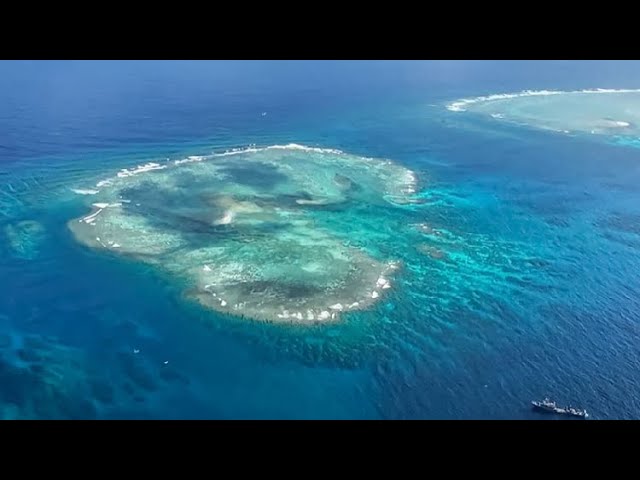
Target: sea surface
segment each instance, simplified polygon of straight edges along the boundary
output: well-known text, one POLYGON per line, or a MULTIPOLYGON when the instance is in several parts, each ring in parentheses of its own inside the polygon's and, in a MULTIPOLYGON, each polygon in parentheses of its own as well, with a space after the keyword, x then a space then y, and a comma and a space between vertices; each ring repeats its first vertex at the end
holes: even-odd
MULTIPOLYGON (((0 419, 552 419, 530 411, 530 400, 552 397, 556 402, 586 408, 594 419, 640 418, 640 146, 634 119, 640 116, 640 62, 365 61, 165 61, 4 61, 0 63, 0 419), (300 179, 319 179, 325 157, 356 186, 379 185, 353 166, 365 162, 415 174, 415 189, 399 202, 375 190, 323 209, 303 208, 315 227, 294 223, 309 239, 360 253, 374 265, 393 262, 399 266, 376 301, 325 322, 264 322, 205 305, 189 296, 191 276, 183 273, 182 256, 147 258, 92 244, 70 225, 92 213, 101 195, 115 195, 96 185, 104 179, 143 182, 174 172, 168 169, 117 176, 150 163, 194 170, 219 157, 235 168, 237 185, 273 189, 264 172, 242 167, 262 155, 277 168, 280 150, 300 159, 300 179), (502 95, 554 90, 575 95, 502 95), (480 98, 463 109, 450 107, 458 100, 480 98), (574 93, 595 89, 622 90, 627 93, 574 93)), ((183 182, 176 198, 135 190, 156 220, 189 206, 191 186, 183 182)), ((280 283, 284 266, 296 275, 283 246, 277 255, 267 248, 256 248, 249 257, 225 253, 225 268, 243 261, 272 266, 280 283)), ((311 245, 295 254, 315 264, 343 272, 311 245)), ((356 279, 369 279, 362 264, 355 262, 356 279)), ((258 237, 242 234, 240 239, 251 247, 258 237)), ((208 187, 201 182, 193 186, 194 197, 208 187)), ((260 292, 246 297, 262 306, 260 292)))

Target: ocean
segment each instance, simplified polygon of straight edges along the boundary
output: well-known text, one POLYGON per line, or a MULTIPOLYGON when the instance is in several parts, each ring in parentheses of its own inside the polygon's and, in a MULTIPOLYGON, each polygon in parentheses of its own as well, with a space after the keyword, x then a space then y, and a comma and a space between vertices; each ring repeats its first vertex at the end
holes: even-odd
POLYGON ((557 419, 531 412, 530 401, 547 398, 587 409, 594 419, 631 419, 640 417, 640 331, 640 151, 635 122, 637 92, 498 97, 452 109, 456 101, 526 91, 634 90, 640 87, 640 63, 619 61, 1 61, 0 76, 0 419, 557 419))

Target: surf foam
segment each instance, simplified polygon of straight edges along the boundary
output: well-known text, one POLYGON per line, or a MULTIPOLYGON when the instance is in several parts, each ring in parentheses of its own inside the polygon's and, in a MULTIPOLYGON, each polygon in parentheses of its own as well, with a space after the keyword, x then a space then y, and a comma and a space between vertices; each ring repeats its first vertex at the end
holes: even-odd
POLYGON ((76 189, 72 188, 71 191, 80 195, 94 195, 99 193, 99 190, 91 189, 76 189))

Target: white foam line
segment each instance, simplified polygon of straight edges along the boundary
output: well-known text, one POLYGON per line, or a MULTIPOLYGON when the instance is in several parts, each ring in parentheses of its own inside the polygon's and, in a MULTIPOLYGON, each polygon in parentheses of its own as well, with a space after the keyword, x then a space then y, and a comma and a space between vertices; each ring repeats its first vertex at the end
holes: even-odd
MULTIPOLYGON (((200 162, 211 158, 222 157, 274 150, 280 150, 299 151, 339 155, 343 155, 346 153, 338 149, 305 146, 297 143, 290 143, 288 144, 279 144, 262 147, 258 147, 254 144, 244 147, 231 149, 221 153, 212 153, 211 155, 195 156, 190 156, 184 159, 176 160, 173 162, 175 167, 186 163, 200 162)), ((166 169, 169 165, 163 165, 154 162, 150 162, 130 169, 124 168, 117 173, 117 177, 121 178, 125 178, 149 171, 166 169)), ((407 169, 404 179, 405 188, 402 191, 403 194, 411 194, 415 193, 417 186, 417 179, 414 172, 407 169)), ((102 180, 96 183, 96 188, 100 188, 113 185, 115 177, 102 180)), ((79 193, 81 192, 87 194, 99 193, 99 190, 73 190, 79 193)), ((377 160, 392 164, 391 160, 375 159, 367 157, 358 157, 364 160, 377 160)), ((222 221, 227 224, 230 219, 226 214, 222 221)))
MULTIPOLYGON (((153 162, 148 163, 143 165, 139 165, 134 168, 129 169, 125 168, 120 170, 117 174, 117 177, 122 178, 130 177, 138 174, 154 170, 162 170, 168 167, 165 165, 161 165, 157 163, 153 162)), ((102 180, 96 183, 96 188, 100 188, 112 185, 114 178, 107 178, 109 179, 102 180)))
POLYGON ((265 147, 257 147, 253 146, 247 147, 230 149, 222 153, 213 154, 214 157, 221 157, 246 153, 256 153, 261 151, 276 150, 294 150, 320 153, 343 154, 345 153, 340 150, 327 148, 311 147, 294 143, 290 143, 285 145, 273 145, 265 147))
POLYGON ((103 211, 103 208, 99 208, 96 212, 82 219, 85 223, 92 223, 95 218, 95 217, 103 211))
POLYGON ((153 170, 159 170, 167 168, 166 165, 161 165, 157 163, 151 162, 144 165, 140 165, 133 169, 123 169, 119 172, 118 172, 117 176, 122 178, 132 176, 141 173, 153 170))
POLYGON ((466 111, 466 106, 473 104, 497 100, 523 97, 544 96, 571 94, 595 94, 618 93, 640 93, 640 89, 612 89, 597 88, 593 89, 589 89, 565 91, 557 90, 526 90, 515 93, 494 94, 490 95, 458 100, 447 105, 448 110, 457 112, 466 111))
POLYGON ((239 148, 231 149, 221 153, 217 153, 212 155, 214 157, 221 157, 241 154, 246 153, 254 153, 265 150, 265 148, 245 147, 247 148, 239 148))
POLYGON ((177 160, 173 161, 175 165, 179 165, 181 164, 188 163, 199 162, 207 158, 206 156, 190 156, 185 159, 177 160))
MULTIPOLYGON (((219 153, 214 153, 210 155, 196 156, 190 156, 184 159, 173 161, 174 165, 178 165, 195 162, 200 162, 209 158, 216 157, 222 157, 247 153, 254 153, 271 150, 293 150, 320 153, 327 153, 341 155, 346 153, 338 149, 316 147, 312 147, 294 143, 290 143, 282 145, 278 144, 264 147, 258 147, 253 144, 247 147, 235 148, 219 153)), ((118 172, 117 176, 122 178, 153 170, 167 169, 167 165, 161 165, 157 163, 151 162, 131 169, 123 169, 118 172)), ((111 185, 114 179, 105 179, 95 184, 98 188, 111 185)), ((366 156, 361 158, 368 159, 366 156)))
POLYGON ((75 193, 82 195, 94 195, 100 192, 98 191, 100 190, 88 189, 73 189, 72 187, 71 191, 73 191, 75 193))
MULTIPOLYGON (((272 150, 294 150, 320 153, 345 154, 341 150, 335 149, 315 147, 311 147, 294 143, 290 143, 285 145, 273 145, 265 147, 256 147, 254 143, 247 147, 234 148, 221 153, 214 153, 210 155, 196 156, 190 156, 184 159, 174 160, 174 165, 178 165, 202 161, 214 157, 221 157, 272 150)), ((121 170, 117 173, 117 177, 124 178, 133 176, 142 173, 154 170, 159 170, 167 168, 167 165, 163 165, 153 162, 127 169, 127 168, 121 170)), ((98 181, 96 188, 113 185, 113 178, 98 181)), ((84 191, 88 194, 89 190, 84 191)))
POLYGON ((295 150, 310 151, 320 153, 325 153, 342 154, 345 153, 337 149, 331 149, 316 147, 310 147, 293 143, 283 145, 273 145, 264 148, 270 150, 276 149, 289 150, 295 150))
POLYGON ((91 205, 97 208, 102 209, 103 209, 111 207, 117 207, 123 205, 120 203, 115 203, 111 204, 107 203, 94 203, 91 205))

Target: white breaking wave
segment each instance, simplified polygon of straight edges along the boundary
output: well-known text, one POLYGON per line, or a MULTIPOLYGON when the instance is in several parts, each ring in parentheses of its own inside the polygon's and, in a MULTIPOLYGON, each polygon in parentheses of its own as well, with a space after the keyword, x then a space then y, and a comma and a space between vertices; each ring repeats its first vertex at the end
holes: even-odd
POLYGON ((75 193, 82 195, 94 195, 100 192, 98 191, 100 190, 88 189, 73 189, 72 187, 71 191, 73 191, 75 193))
MULTIPOLYGON (((121 169, 117 174, 117 177, 121 178, 125 178, 149 171, 166 169, 168 165, 161 165, 154 162, 150 162, 145 164, 136 166, 136 167, 128 169, 126 168, 121 169)), ((113 184, 114 178, 109 178, 100 181, 95 184, 96 188, 99 188, 111 186, 113 184)))
POLYGON ((92 206, 101 209, 112 207, 117 207, 123 205, 120 203, 111 203, 113 204, 105 203, 93 203, 92 206))
POLYGON ((246 153, 254 153, 265 150, 265 148, 247 147, 240 148, 235 148, 224 151, 226 152, 212 154, 212 157, 221 157, 246 153))
POLYGON ((206 156, 190 156, 185 159, 177 160, 173 161, 175 165, 179 165, 181 164, 188 163, 199 162, 207 158, 206 156))
MULTIPOLYGON (((206 155, 197 156, 195 155, 173 161, 174 166, 203 161, 214 158, 276 150, 282 150, 299 151, 340 155, 345 155, 344 151, 338 149, 307 146, 295 143, 291 143, 282 145, 278 144, 262 147, 258 147, 254 144, 244 147, 230 149, 223 152, 206 155)), ((121 169, 117 174, 117 178, 125 178, 155 170, 162 170, 168 168, 171 164, 162 164, 150 162, 145 164, 134 167, 121 169)), ((112 186, 117 179, 116 177, 112 177, 97 182, 94 189, 73 189, 74 192, 81 194, 97 194, 100 188, 112 186)), ((413 172, 408 171, 405 178, 406 187, 403 193, 408 194, 414 193, 417 185, 417 180, 413 172)), ((373 158, 361 156, 363 160, 374 160, 373 158)), ((385 160, 389 165, 391 161, 385 160)), ((376 159, 381 161, 385 161, 384 159, 376 159)))
POLYGON ((98 214, 99 215, 103 210, 103 208, 99 208, 96 212, 81 219, 80 222, 84 222, 89 224, 93 224, 94 221, 98 214))
POLYGON ((341 155, 345 153, 341 150, 335 149, 306 146, 294 143, 283 145, 273 145, 265 147, 259 147, 253 146, 231 149, 221 153, 212 154, 215 157, 219 157, 249 153, 254 153, 271 150, 295 150, 319 153, 328 153, 341 155))
MULTIPOLYGON (((285 145, 278 144, 264 147, 257 147, 253 144, 249 146, 230 149, 220 153, 214 153, 210 155, 192 156, 174 161, 174 165, 178 165, 196 162, 200 162, 210 158, 244 154, 247 153, 254 153, 271 150, 295 150, 319 153, 327 153, 341 155, 345 153, 343 151, 336 149, 316 147, 311 147, 294 143, 290 143, 285 145)), ((129 169, 123 169, 116 175, 121 178, 128 177, 149 171, 166 169, 167 165, 152 162, 129 169)), ((107 179, 101 181, 96 184, 98 188, 111 185, 114 179, 107 179)))
POLYGON ((596 94, 619 93, 640 93, 640 89, 612 89, 597 88, 593 89, 588 89, 567 91, 555 90, 526 90, 515 93, 494 94, 490 95, 458 100, 447 105, 448 110, 457 112, 466 111, 466 107, 470 105, 480 103, 497 100, 508 99, 523 97, 545 96, 569 94, 596 94))
POLYGON ((345 154, 340 150, 336 149, 332 149, 316 147, 310 147, 293 143, 285 145, 276 145, 265 147, 266 150, 278 149, 287 150, 299 150, 320 153, 345 154))
POLYGON ((122 178, 132 176, 141 173, 153 170, 159 170, 167 168, 166 165, 161 165, 157 163, 151 162, 144 165, 140 165, 133 169, 123 169, 119 172, 118 172, 117 176, 122 178))

